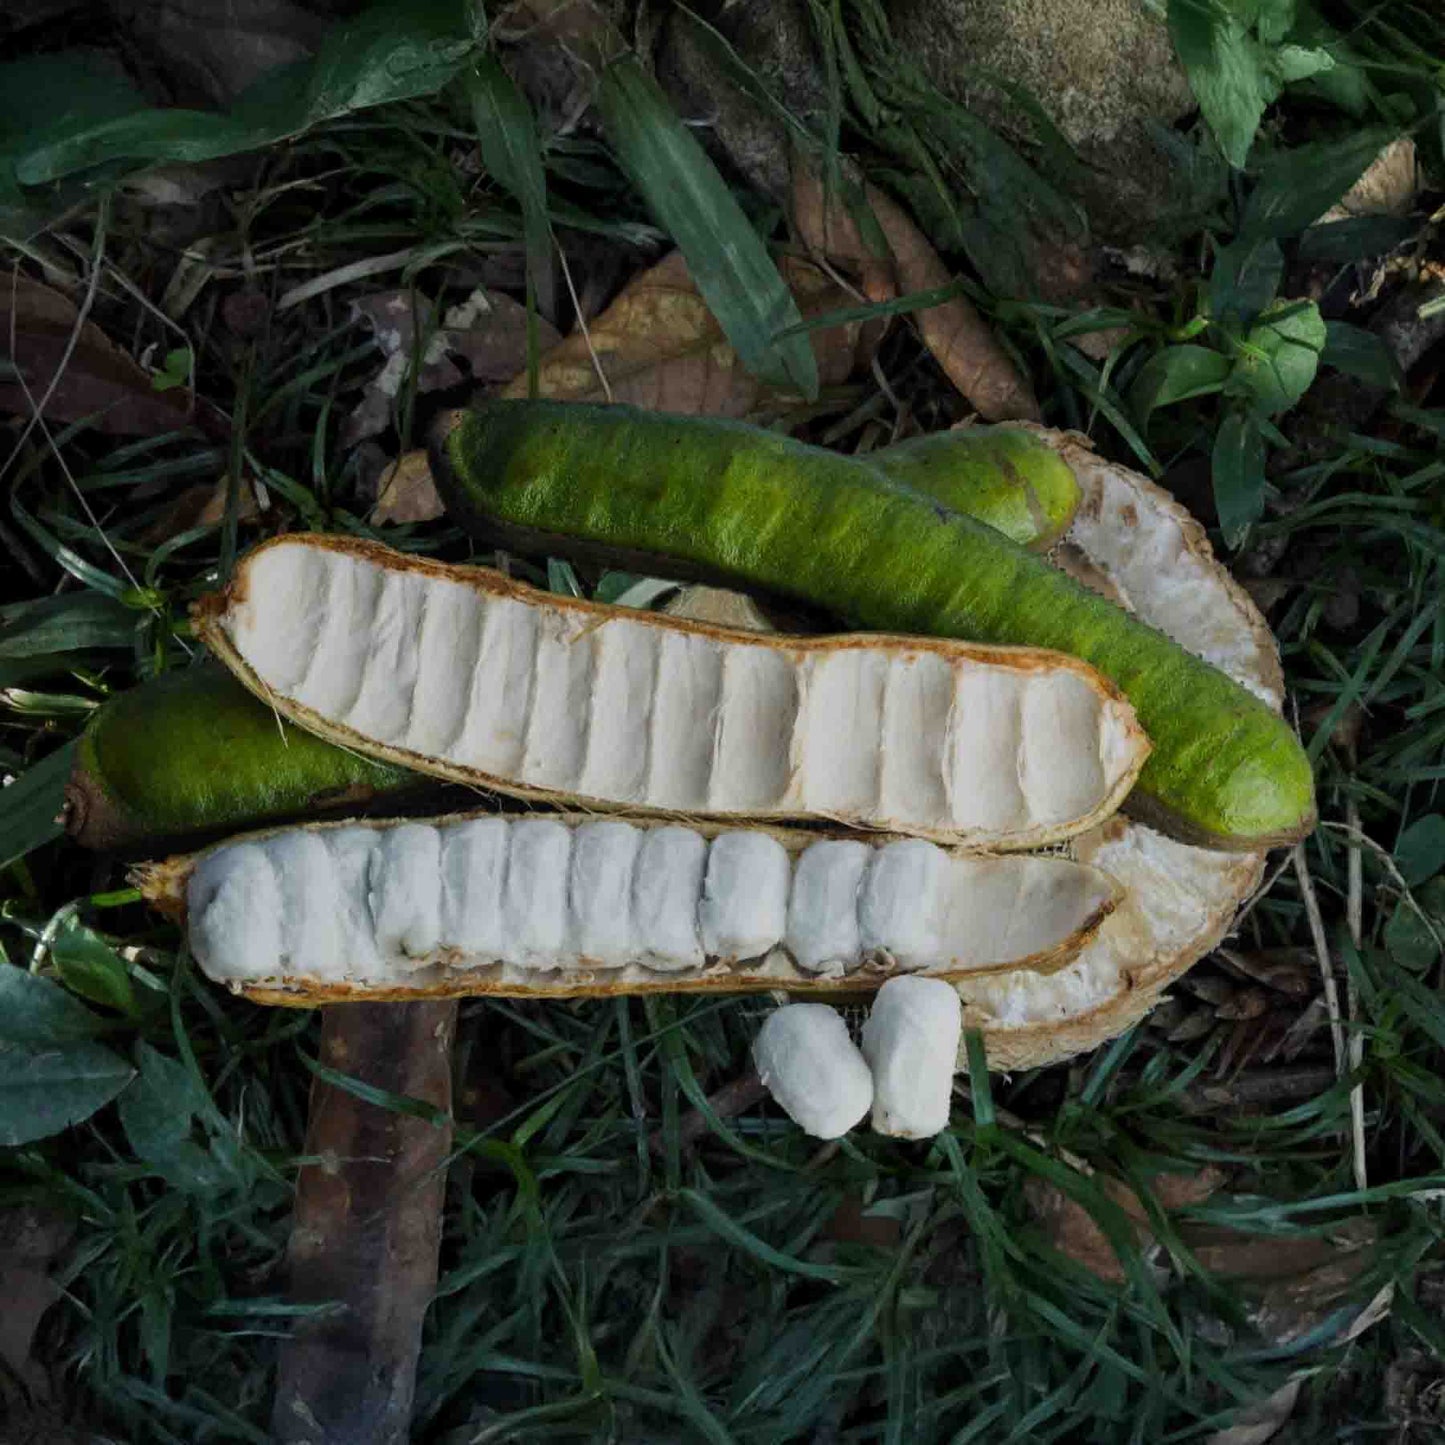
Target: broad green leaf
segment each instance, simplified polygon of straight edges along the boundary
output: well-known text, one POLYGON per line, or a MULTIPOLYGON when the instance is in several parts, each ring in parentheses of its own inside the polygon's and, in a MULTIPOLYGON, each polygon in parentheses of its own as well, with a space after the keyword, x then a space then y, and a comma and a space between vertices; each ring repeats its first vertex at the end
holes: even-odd
POLYGON ((1394 851, 1397 866, 1406 885, 1412 888, 1424 882, 1445 867, 1445 816, 1438 814, 1427 814, 1417 819, 1401 834, 1394 851))
POLYGON ((31 658, 96 648, 131 649, 140 614, 108 595, 87 590, 0 606, 0 659, 31 658))
POLYGON ((138 1046, 139 1074, 120 1096, 118 1111, 127 1139, 135 1153, 177 1188, 189 1193, 211 1194, 225 1187, 232 1177, 220 1161, 191 1138, 197 1113, 207 1104, 196 1079, 182 1062, 168 1057, 143 1042, 138 1046))
POLYGON ((1299 255, 1302 260, 1338 263, 1346 263, 1383 255, 1409 239, 1418 228, 1418 223, 1406 217, 1361 215, 1308 228, 1302 233, 1299 244, 1299 255))
POLYGON ((1326 327, 1314 301, 1284 301, 1265 311, 1239 345, 1239 354, 1231 378, 1231 388, 1248 396, 1266 415, 1275 415, 1294 405, 1313 382, 1326 341, 1326 327))
POLYGON ((1392 130, 1376 127, 1354 131, 1340 140, 1303 145, 1271 156, 1260 168, 1258 181, 1246 204, 1238 235, 1253 240, 1289 238, 1311 226, 1351 188, 1393 136, 1392 130))
POLYGON ((60 816, 64 801, 64 788, 73 767, 76 745, 71 741, 0 789, 0 869, 60 835, 64 831, 60 816))
POLYGON ((550 256, 552 243, 543 157, 532 113, 524 97, 493 56, 484 55, 463 73, 486 171, 518 202, 522 212, 529 281, 542 311, 555 316, 550 256))
POLYGON ((806 336, 775 339, 777 333, 801 322, 801 314, 764 244, 703 149, 676 114, 668 100, 634 55, 609 64, 602 77, 598 100, 607 133, 625 172, 643 195, 657 222, 675 239, 686 259, 690 274, 746 368, 773 384, 793 386, 811 400, 818 394, 816 359, 806 336))
POLYGON ((1345 322, 1331 321, 1326 323, 1326 342, 1320 359, 1322 363, 1385 390, 1398 390, 1401 384, 1399 369, 1392 353, 1381 337, 1372 332, 1345 322))
POLYGON ((1209 311, 1215 321, 1246 320, 1263 310, 1274 300, 1283 275, 1284 257, 1279 245, 1272 240, 1256 241, 1240 239, 1222 248, 1216 255, 1209 282, 1209 311))
POLYGON ((1398 901, 1385 928, 1384 943, 1391 956, 1401 967, 1421 973, 1434 963, 1440 952, 1439 938, 1445 937, 1445 878, 1436 877, 1414 890, 1413 901, 1402 898, 1398 901))
POLYGON ((140 107, 99 117, 74 113, 14 154, 14 174, 24 186, 37 186, 111 163, 199 162, 256 148, 295 135, 317 122, 387 102, 433 93, 450 80, 474 43, 470 8, 465 0, 387 0, 333 27, 314 60, 295 63, 263 77, 226 113, 140 107))
POLYGON ((1204 117, 1229 163, 1237 168, 1244 165, 1266 104, 1272 97, 1273 85, 1266 71, 1266 53, 1248 32, 1244 23, 1222 6, 1213 5, 1207 0, 1168 0, 1168 24, 1173 43, 1204 117))
POLYGON ((64 982, 71 991, 89 1000, 115 1009, 134 1018, 138 1012, 131 980, 122 959, 102 937, 71 914, 66 914, 51 941, 51 959, 64 982))
POLYGON ((53 1044, 0 1043, 0 1146, 13 1146, 48 1137, 86 1119, 117 1095, 135 1074, 130 1064, 113 1051, 91 1040, 53 1044))
POLYGON ((1151 358, 1140 370, 1130 390, 1130 408, 1143 426, 1155 408, 1220 390, 1231 371, 1232 363, 1225 355, 1208 347, 1187 344, 1168 347, 1151 358))
POLYGON ((103 1026, 102 1021, 57 984, 15 965, 0 963, 0 1043, 22 1044, 39 1048, 65 1044, 94 1037, 103 1026))
POLYGON ((1252 412, 1240 409, 1228 412, 1217 436, 1212 456, 1212 480, 1217 512, 1226 543, 1231 547, 1239 546, 1249 526, 1263 513, 1265 483, 1263 438, 1258 420, 1252 412))

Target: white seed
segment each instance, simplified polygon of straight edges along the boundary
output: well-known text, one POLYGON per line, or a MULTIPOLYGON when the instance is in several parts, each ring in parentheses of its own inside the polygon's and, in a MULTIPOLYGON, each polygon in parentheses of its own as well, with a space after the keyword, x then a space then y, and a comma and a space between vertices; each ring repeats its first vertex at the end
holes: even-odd
POLYGON ((667 811, 702 809, 737 818, 817 817, 983 845, 1021 846, 1074 833, 1121 798, 1148 749, 1131 710, 1084 666, 1036 653, 1014 659, 949 640, 926 646, 881 638, 751 639, 682 630, 668 618, 556 599, 481 569, 422 569, 405 556, 289 537, 263 546, 244 561, 214 633, 284 715, 344 728, 362 750, 403 749, 407 764, 502 790, 667 811))
POLYGON ((871 1069, 874 1089, 872 1123, 877 1132, 912 1139, 929 1138, 948 1125, 953 1078, 962 1024, 961 1003, 957 991, 943 980, 901 975, 886 981, 878 991, 862 1030, 862 1051, 871 1069))
POLYGON ((984 969, 1078 944, 1112 899, 1108 875, 1058 857, 952 855, 916 839, 876 846, 857 839, 817 839, 798 852, 762 830, 732 830, 708 840, 698 829, 673 824, 646 828, 616 819, 533 815, 302 828, 220 846, 199 856, 188 894, 198 958, 212 977, 234 980, 281 976, 366 984, 412 983, 424 969, 473 970, 510 964, 507 984, 527 988, 519 969, 542 974, 597 968, 675 973, 737 968, 774 978, 843 975, 870 955, 906 968, 984 969))
POLYGON ((867 1062, 850 1037, 845 1021, 835 1009, 823 1004, 798 1003, 781 1007, 769 1015, 753 1043, 753 1057, 760 1079, 776 1101, 805 1133, 823 1139, 839 1138, 863 1118, 873 1101, 874 1086, 867 1062))

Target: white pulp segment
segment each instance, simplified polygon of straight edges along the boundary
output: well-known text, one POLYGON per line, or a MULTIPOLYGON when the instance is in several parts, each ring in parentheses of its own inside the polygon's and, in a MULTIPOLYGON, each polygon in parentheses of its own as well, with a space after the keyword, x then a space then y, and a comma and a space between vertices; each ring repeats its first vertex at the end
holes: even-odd
POLYGON ((873 850, 868 845, 852 840, 825 840, 810 845, 797 860, 788 907, 785 944, 801 969, 836 976, 858 966, 862 956, 858 909, 859 890, 873 850))
POLYGON ((885 980, 875 996, 861 1032, 862 1052, 870 1068, 874 1087, 872 1120, 875 1131, 912 1140, 932 1137, 948 1126, 953 1077, 962 1031, 962 1008, 958 993, 943 980, 909 975, 885 980))
POLYGON ((1142 745, 1127 705, 1103 693, 1071 666, 968 658, 867 638, 824 649, 684 634, 637 616, 596 614, 550 602, 494 594, 457 580, 298 540, 266 546, 245 564, 244 581, 222 622, 235 649, 267 688, 377 745, 403 749, 513 785, 618 805, 739 815, 817 815, 895 830, 958 834, 981 847, 1061 834, 1105 804, 1136 765, 1142 745))
POLYGON ((734 831, 721 834, 711 843, 699 912, 699 924, 704 951, 711 957, 742 958, 762 956, 782 939, 786 924, 791 862, 780 842, 763 833, 734 831))
POLYGON ((1103 872, 1059 856, 954 854, 919 839, 877 845, 853 839, 814 840, 794 855, 766 831, 731 830, 711 838, 677 823, 647 827, 612 819, 533 815, 295 829, 217 847, 199 856, 186 886, 192 941, 200 965, 215 979, 249 981, 277 976, 380 986, 406 984, 423 969, 463 970, 502 965, 519 979, 538 971, 604 969, 667 972, 790 957, 809 972, 840 976, 864 966, 949 971, 996 967, 1068 947, 1108 909, 1115 887, 1103 872))
POLYGON ((798 1003, 782 1007, 769 1014, 753 1043, 754 1062, 760 1079, 775 1100, 805 1133, 826 1140, 842 1136, 863 1118, 873 1101, 874 1086, 867 1062, 851 1038, 842 1016, 828 1004, 798 1003))

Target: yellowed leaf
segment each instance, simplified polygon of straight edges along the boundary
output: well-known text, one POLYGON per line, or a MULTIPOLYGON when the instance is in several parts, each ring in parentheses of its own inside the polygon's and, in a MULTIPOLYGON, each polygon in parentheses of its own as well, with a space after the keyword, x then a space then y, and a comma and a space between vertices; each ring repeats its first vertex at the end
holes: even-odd
POLYGON ((373 524, 390 523, 411 523, 431 520, 442 515, 445 509, 434 483, 425 449, 415 449, 402 454, 384 475, 377 504, 370 519, 373 524))
MULTIPOLYGON (((584 334, 578 330, 542 356, 539 368, 539 395, 562 400, 629 403, 647 409, 698 415, 745 417, 763 403, 790 395, 767 387, 747 372, 696 289, 680 252, 673 252, 632 280, 584 334)), ((857 322, 810 333, 822 385, 835 385, 847 379, 867 358, 874 337, 857 322)), ((806 318, 852 304, 852 298, 818 269, 804 261, 785 257, 781 268, 806 318)), ((528 388, 525 372, 508 384, 502 395, 525 398, 528 388)))
MULTIPOLYGON (((793 220, 806 245, 816 253, 860 270, 864 292, 873 300, 942 288, 953 279, 939 256, 905 211, 885 194, 871 186, 864 187, 865 200, 887 244, 888 256, 880 257, 866 243, 858 226, 839 196, 827 194, 817 174, 795 156, 793 168, 793 220)), ((955 386, 986 420, 1041 419, 1037 398, 978 310, 964 297, 959 296, 912 314, 925 343, 955 386)))

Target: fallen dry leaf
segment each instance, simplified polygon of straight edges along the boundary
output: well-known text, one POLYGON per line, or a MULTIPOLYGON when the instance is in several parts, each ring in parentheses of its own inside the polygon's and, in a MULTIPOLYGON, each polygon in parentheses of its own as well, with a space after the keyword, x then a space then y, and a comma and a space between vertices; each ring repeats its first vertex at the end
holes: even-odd
MULTIPOLYGON (((178 495, 165 515, 139 535, 140 540, 152 547, 194 528, 219 524, 224 517, 229 478, 223 476, 213 483, 198 483, 187 488, 178 495)), ((253 485, 242 484, 237 511, 238 520, 248 522, 256 520, 261 512, 253 485)))
POLYGON ((41 1317, 62 1293, 49 1277, 50 1263, 71 1239, 75 1227, 66 1218, 27 1205, 9 1209, 0 1214, 0 1239, 7 1241, 0 1251, 0 1294, 6 1305, 0 1312, 0 1360, 40 1399, 48 1394, 45 1372, 29 1358, 32 1341, 41 1317))
POLYGON ((1276 1435, 1289 1418, 1296 1404, 1302 1383, 1301 1377, 1296 1376, 1288 1380, 1269 1396, 1239 1411, 1233 1424, 1208 1436, 1203 1445, 1263 1445, 1276 1435))
POLYGON ((1317 224, 1366 215, 1403 215, 1409 211, 1419 189, 1419 176, 1416 144, 1412 138, 1403 135, 1385 146, 1359 179, 1339 202, 1323 215, 1317 224))
MULTIPOLYGON (((793 220, 805 244, 816 253, 861 270, 861 287, 871 301, 948 286, 953 277, 925 236, 897 203, 873 186, 864 186, 864 196, 890 253, 883 259, 870 247, 840 197, 827 195, 819 177, 804 161, 794 157, 793 220), (885 259, 891 264, 891 278, 879 266, 885 259)), ((978 310, 964 297, 958 296, 912 314, 925 343, 954 385, 986 421, 1041 419, 1037 398, 978 310)))
MULTIPOLYGON (((577 330, 540 358, 539 395, 575 401, 608 401, 597 367, 606 374, 611 400, 666 412, 738 418, 746 416, 762 403, 788 394, 770 389, 745 370, 696 288, 680 252, 673 252, 633 279, 584 333, 577 330)), ((835 385, 847 379, 870 356, 875 337, 856 322, 810 333, 822 385, 835 385)), ((807 262, 785 257, 781 268, 805 318, 850 305, 851 298, 822 272, 807 262)), ((503 390, 506 397, 525 397, 528 393, 527 377, 522 373, 503 390)))
POLYGON ((0 276, 0 358, 11 361, 24 381, 0 381, 0 411, 29 419, 33 407, 50 391, 43 414, 48 421, 67 424, 91 417, 98 430, 109 435, 148 436, 185 427, 192 419, 192 396, 188 388, 156 392, 150 375, 128 354, 115 345, 95 323, 87 320, 80 328, 78 339, 65 359, 79 314, 76 305, 63 293, 22 275, 0 276))
POLYGON ((370 519, 373 524, 390 523, 411 523, 431 520, 442 515, 446 510, 434 484, 425 449, 415 449, 402 454, 383 476, 379 497, 370 519))
MULTIPOLYGON (((510 380, 525 363, 527 340, 527 311, 526 306, 505 294, 485 292, 479 288, 463 302, 449 309, 443 316, 443 328, 448 349, 466 361, 474 381, 498 383, 510 380)), ((536 322, 538 354, 545 354, 561 341, 560 333, 544 318, 538 315, 536 322)))
MULTIPOLYGON (((1035 1177, 1026 1184, 1026 1194, 1035 1213, 1048 1232, 1053 1246, 1108 1283, 1122 1283, 1127 1276, 1105 1233, 1088 1210, 1057 1187, 1035 1177)), ((1171 1211, 1203 1202, 1221 1185, 1224 1176, 1218 1169, 1208 1166, 1194 1174, 1160 1174, 1150 1182, 1155 1198, 1164 1209, 1171 1211)), ((1141 1249, 1152 1243, 1146 1212, 1137 1195, 1121 1181, 1100 1175, 1095 1180, 1109 1197, 1131 1219, 1141 1249)))

